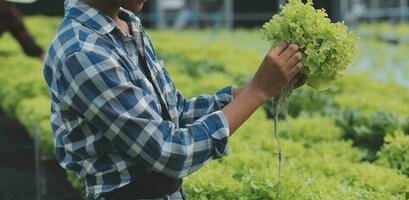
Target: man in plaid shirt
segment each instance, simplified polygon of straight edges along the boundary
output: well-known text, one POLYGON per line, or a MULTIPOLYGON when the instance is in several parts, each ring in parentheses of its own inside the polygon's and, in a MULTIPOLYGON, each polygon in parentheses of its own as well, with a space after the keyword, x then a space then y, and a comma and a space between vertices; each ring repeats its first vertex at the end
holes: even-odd
POLYGON ((44 76, 49 87, 52 102, 51 109, 51 119, 55 140, 55 152, 60 165, 66 169, 75 171, 79 177, 85 180, 88 199, 135 199, 139 198, 162 199, 185 199, 181 184, 182 178, 198 170, 211 160, 220 158, 228 153, 228 139, 240 125, 244 123, 256 109, 273 96, 301 70, 301 55, 298 45, 283 43, 268 53, 251 82, 241 87, 229 86, 212 95, 203 95, 187 100, 175 86, 163 64, 157 60, 154 49, 139 20, 133 13, 139 11, 147 0, 70 0, 65 3, 66 14, 50 47, 45 61, 44 76))

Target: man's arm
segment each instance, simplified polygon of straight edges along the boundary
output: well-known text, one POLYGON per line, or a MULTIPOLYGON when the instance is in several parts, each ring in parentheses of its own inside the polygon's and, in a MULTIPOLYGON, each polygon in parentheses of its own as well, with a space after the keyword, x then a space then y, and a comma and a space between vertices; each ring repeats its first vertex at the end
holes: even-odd
POLYGON ((179 112, 179 121, 180 127, 185 127, 186 124, 192 123, 203 116, 211 113, 215 111, 219 111, 229 103, 232 101, 234 88, 235 87, 229 86, 220 90, 212 95, 205 94, 195 97, 189 99, 185 98, 183 94, 178 90, 176 90, 177 104, 176 106, 179 112))
POLYGON ((237 98, 237 96, 249 85, 247 84, 242 86, 241 86, 237 88, 234 88, 233 95, 233 99, 237 98))
MULTIPOLYGON (((299 50, 299 46, 295 44, 290 45, 287 43, 282 43, 270 51, 266 56, 249 84, 232 91, 232 101, 224 107, 223 106, 222 111, 225 115, 229 123, 230 136, 264 103, 274 96, 297 75, 300 76, 299 72, 302 70, 302 54, 299 50)), ((305 77, 300 79, 296 85, 298 87, 304 84, 306 80, 305 77)))
MULTIPOLYGON (((286 43, 282 43, 267 54, 258 70, 253 77, 249 84, 235 93, 239 94, 234 98, 232 102, 222 109, 229 123, 230 136, 252 115, 257 108, 274 96, 278 94, 281 89, 301 71, 302 65, 301 61, 302 55, 299 51, 299 45, 289 45, 286 43)), ((300 84, 302 84, 302 80, 300 84)))
POLYGON ((240 94, 248 85, 245 85, 240 87, 236 87, 230 86, 222 89, 213 95, 201 95, 197 97, 189 99, 186 99, 181 92, 177 90, 176 97, 177 95, 178 103, 177 107, 180 113, 179 122, 182 127, 186 124, 191 123, 203 116, 215 111, 221 110, 240 94))

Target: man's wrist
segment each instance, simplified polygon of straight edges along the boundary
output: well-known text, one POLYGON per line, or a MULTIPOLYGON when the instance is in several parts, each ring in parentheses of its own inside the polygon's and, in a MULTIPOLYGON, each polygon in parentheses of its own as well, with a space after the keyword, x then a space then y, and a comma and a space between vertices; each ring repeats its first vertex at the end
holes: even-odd
POLYGON ((249 103, 254 103, 258 107, 265 103, 268 99, 263 93, 258 90, 255 90, 255 89, 248 86, 246 87, 245 87, 241 90, 239 95, 244 95, 249 99, 249 103))
POLYGON ((239 87, 234 87, 233 92, 233 99, 237 97, 247 86, 247 84, 239 87))

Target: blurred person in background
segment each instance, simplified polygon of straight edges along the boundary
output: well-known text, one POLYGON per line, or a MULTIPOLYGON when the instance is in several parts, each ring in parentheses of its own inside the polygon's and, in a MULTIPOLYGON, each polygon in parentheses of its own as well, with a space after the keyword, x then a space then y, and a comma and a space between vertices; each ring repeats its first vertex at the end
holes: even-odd
POLYGON ((44 52, 42 48, 37 44, 32 36, 24 24, 23 17, 21 13, 13 3, 32 3, 37 0, 0 0, 0 37, 4 32, 9 31, 18 42, 23 49, 26 55, 33 57, 39 58, 40 60, 44 60, 44 52))

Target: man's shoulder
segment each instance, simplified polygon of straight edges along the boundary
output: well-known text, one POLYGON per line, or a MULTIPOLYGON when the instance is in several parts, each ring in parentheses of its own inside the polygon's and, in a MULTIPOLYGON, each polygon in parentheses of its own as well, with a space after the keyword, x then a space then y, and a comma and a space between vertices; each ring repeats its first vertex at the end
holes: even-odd
POLYGON ((113 46, 107 42, 103 35, 101 35, 92 29, 75 20, 71 18, 64 18, 61 23, 54 38, 51 43, 48 53, 51 58, 55 61, 62 62, 72 55, 76 53, 91 53, 95 54, 108 55, 112 53, 113 46))

